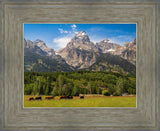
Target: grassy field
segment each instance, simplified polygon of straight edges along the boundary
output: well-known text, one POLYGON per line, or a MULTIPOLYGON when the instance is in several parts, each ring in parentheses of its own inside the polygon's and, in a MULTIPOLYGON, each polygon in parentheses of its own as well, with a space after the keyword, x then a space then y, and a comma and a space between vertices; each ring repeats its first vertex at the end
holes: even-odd
POLYGON ((41 100, 33 101, 29 101, 30 96, 31 97, 36 97, 34 96, 25 95, 24 98, 24 107, 136 107, 136 96, 85 96, 85 98, 83 99, 79 99, 79 97, 75 97, 72 99, 65 99, 59 100, 59 97, 55 97, 54 99, 50 100, 45 100, 45 96, 42 96, 42 102, 41 100))

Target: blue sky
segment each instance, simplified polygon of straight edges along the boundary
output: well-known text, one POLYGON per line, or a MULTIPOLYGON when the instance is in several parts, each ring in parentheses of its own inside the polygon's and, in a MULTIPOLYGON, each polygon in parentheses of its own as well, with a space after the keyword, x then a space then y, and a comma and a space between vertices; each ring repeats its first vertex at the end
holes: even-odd
POLYGON ((40 39, 44 41, 48 47, 52 48, 56 50, 57 50, 66 46, 66 45, 76 33, 83 31, 85 31, 89 37, 91 41, 95 43, 103 40, 106 39, 106 38, 115 43, 122 45, 125 43, 123 42, 129 42, 136 38, 136 24, 24 24, 24 38, 27 40, 35 41, 36 39, 40 39))

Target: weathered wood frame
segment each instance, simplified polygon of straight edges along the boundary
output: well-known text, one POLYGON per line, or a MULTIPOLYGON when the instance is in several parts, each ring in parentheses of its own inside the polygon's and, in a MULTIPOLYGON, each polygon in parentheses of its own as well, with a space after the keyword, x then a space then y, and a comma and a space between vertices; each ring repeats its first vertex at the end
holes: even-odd
POLYGON ((97 130, 104 129, 129 129, 127 128, 135 129, 139 128, 146 129, 158 129, 159 112, 158 101, 159 101, 158 96, 159 75, 158 62, 159 49, 158 36, 158 3, 153 1, 145 2, 113 2, 97 1, 87 2, 83 1, 77 2, 54 1, 56 2, 2 2, 2 36, 1 55, 2 59, 1 64, 2 64, 1 73, 1 96, 2 126, 3 129, 41 129, 45 130, 50 129, 67 129, 65 130, 74 129, 88 130, 97 129, 97 130), (24 68, 23 31, 23 23, 137 23, 137 57, 136 74, 137 78, 136 82, 137 92, 137 108, 24 108, 23 105, 24 68))

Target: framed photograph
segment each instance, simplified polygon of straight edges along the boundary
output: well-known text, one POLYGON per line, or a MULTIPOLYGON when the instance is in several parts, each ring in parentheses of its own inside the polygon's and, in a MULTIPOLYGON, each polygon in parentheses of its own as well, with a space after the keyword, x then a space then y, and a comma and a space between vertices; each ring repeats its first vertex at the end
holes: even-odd
POLYGON ((1 2, 2 11, 1 60, 1 113, 2 129, 12 129, 17 130, 21 129, 34 130, 95 130, 118 129, 124 130, 131 129, 159 129, 159 65, 158 61, 159 57, 159 41, 158 37, 159 31, 158 2, 154 1, 139 2, 131 1, 127 2, 105 1, 43 1, 9 2, 1 2))
POLYGON ((24 107, 136 107, 136 24, 70 24, 25 24, 24 25, 24 107))

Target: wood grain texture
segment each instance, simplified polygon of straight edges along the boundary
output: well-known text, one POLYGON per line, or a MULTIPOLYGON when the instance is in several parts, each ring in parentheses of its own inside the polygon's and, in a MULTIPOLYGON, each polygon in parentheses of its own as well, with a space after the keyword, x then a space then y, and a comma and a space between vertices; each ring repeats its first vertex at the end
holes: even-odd
POLYGON ((76 129, 82 130, 119 129, 158 129, 158 117, 159 113, 158 102, 159 71, 158 66, 159 45, 158 34, 158 3, 153 1, 143 2, 107 2, 103 1, 81 2, 63 2, 65 1, 45 2, 41 1, 39 2, 2 2, 2 24, 1 65, 1 92, 2 128, 7 129, 16 129, 14 130, 23 129, 40 129, 44 130, 51 129, 63 129, 67 130, 76 129), (137 104, 137 108, 24 108, 23 103, 24 68, 23 30, 23 23, 137 23, 137 59, 136 72, 137 104))

